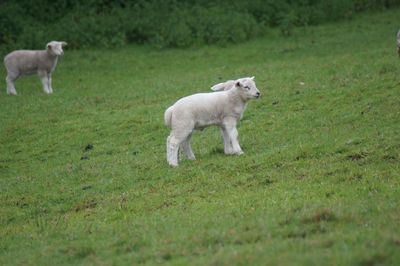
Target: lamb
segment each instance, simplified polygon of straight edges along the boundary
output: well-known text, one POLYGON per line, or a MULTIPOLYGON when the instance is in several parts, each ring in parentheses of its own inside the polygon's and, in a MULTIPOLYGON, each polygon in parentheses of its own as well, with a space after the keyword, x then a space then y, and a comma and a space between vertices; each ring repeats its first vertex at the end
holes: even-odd
POLYGON ((14 83, 20 76, 37 73, 41 79, 44 92, 50 95, 53 91, 51 83, 51 77, 52 73, 55 69, 59 56, 63 55, 63 48, 68 44, 63 41, 51 41, 46 46, 46 50, 17 50, 12 52, 5 56, 4 62, 7 72, 6 82, 7 84, 7 94, 11 95, 15 95, 17 94, 14 83))
POLYGON ((179 149, 182 148, 189 160, 195 160, 195 156, 191 148, 190 141, 192 134, 194 130, 201 130, 210 125, 216 125, 220 127, 220 131, 224 142, 224 150, 225 154, 232 154, 241 155, 243 152, 238 141, 238 133, 236 126, 244 111, 248 100, 257 98, 261 95, 254 82, 254 77, 249 78, 242 78, 235 81, 233 87, 228 90, 208 93, 199 93, 182 98, 166 110, 164 116, 165 124, 171 128, 171 132, 167 139, 167 160, 170 166, 178 166, 179 149))
POLYGON ((400 29, 397 34, 397 51, 399 58, 400 56, 400 29))

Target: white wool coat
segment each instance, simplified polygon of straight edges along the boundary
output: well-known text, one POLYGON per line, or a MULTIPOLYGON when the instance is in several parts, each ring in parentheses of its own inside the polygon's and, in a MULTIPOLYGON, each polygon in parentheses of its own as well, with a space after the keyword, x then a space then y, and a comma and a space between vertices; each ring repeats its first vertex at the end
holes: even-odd
POLYGON ((202 129, 207 126, 212 125, 221 125, 223 120, 229 117, 238 120, 242 115, 246 107, 247 99, 242 98, 240 94, 234 89, 232 90, 209 93, 200 93, 185 97, 179 100, 165 112, 165 124, 175 129, 182 128, 182 129, 187 128, 202 129))

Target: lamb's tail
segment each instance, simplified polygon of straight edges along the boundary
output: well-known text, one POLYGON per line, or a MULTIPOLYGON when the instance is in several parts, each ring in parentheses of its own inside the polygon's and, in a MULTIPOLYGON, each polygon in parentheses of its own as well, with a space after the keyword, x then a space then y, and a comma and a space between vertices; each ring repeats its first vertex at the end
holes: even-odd
POLYGON ((211 90, 216 91, 222 91, 232 89, 230 88, 234 85, 234 81, 232 80, 228 80, 228 81, 221 83, 219 83, 211 87, 211 90))
POLYGON ((169 127, 171 127, 171 122, 173 110, 173 106, 171 106, 165 111, 164 116, 165 125, 169 127))

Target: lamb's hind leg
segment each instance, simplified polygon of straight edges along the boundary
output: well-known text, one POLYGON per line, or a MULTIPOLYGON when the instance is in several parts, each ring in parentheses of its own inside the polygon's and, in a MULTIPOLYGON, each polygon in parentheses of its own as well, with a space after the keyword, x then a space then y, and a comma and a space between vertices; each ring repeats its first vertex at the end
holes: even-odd
POLYGON ((13 74, 9 72, 6 78, 7 90, 7 94, 10 95, 17 95, 17 94, 14 83, 17 78, 18 78, 18 75, 13 75, 13 74))
POLYGON ((167 159, 168 163, 172 166, 178 166, 179 156, 179 149, 180 147, 187 139, 191 132, 191 130, 187 130, 181 131, 178 132, 173 130, 167 140, 167 159))
POLYGON ((178 162, 179 150, 180 142, 175 136, 171 134, 167 139, 167 160, 169 164, 170 165, 176 167, 174 166, 178 166, 178 162))
POLYGON ((191 147, 190 142, 192 134, 191 132, 187 137, 182 143, 182 145, 183 149, 187 156, 189 160, 194 160, 196 159, 191 147))

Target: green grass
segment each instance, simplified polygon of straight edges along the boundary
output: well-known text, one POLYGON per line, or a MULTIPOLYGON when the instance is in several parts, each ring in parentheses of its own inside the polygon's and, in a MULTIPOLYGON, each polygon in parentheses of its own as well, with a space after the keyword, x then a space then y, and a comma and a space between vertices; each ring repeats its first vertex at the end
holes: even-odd
MULTIPOLYGON (((277 31, 270 31, 264 38, 234 46, 196 48, 184 50, 156 50, 150 47, 132 46, 121 49, 68 51, 60 61, 53 78, 54 95, 44 95, 38 77, 23 78, 16 83, 18 97, 6 96, 4 86, 0 98, 0 265, 128 265, 165 263, 169 265, 344 265, 398 265, 400 261, 400 163, 400 59, 396 56, 395 39, 400 13, 399 9, 376 14, 366 14, 354 20, 297 30, 293 37, 283 39, 277 31), (163 121, 163 111, 180 97, 209 89, 215 83, 254 74, 263 98, 250 103, 238 128, 244 156, 224 156, 220 133, 215 126, 195 134, 192 139, 197 161, 182 160, 178 168, 169 168, 165 158, 165 142, 169 132, 163 121), (93 144, 93 149, 85 151, 87 144, 93 144)), ((0 76, 6 76, 1 67, 0 76)))

